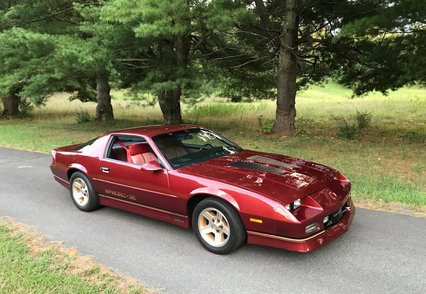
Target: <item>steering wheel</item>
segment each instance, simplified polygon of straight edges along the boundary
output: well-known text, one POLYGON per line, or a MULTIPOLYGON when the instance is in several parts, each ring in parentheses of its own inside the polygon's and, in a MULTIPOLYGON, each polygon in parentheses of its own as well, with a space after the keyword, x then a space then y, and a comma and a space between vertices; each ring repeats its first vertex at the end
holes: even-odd
POLYGON ((197 151, 202 151, 203 149, 209 147, 207 148, 211 149, 214 147, 210 144, 205 144, 197 151))

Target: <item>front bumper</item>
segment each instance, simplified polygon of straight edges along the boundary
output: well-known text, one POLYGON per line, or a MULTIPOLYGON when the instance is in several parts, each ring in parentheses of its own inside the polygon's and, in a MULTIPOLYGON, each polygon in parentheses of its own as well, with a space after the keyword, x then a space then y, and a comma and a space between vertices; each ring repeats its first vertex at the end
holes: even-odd
POLYGON ((337 223, 313 235, 303 239, 288 238, 286 237, 263 233, 252 231, 248 231, 248 243, 294 251, 299 252, 309 252, 332 241, 348 231, 355 214, 355 208, 351 199, 350 198, 348 209, 340 221, 337 223))

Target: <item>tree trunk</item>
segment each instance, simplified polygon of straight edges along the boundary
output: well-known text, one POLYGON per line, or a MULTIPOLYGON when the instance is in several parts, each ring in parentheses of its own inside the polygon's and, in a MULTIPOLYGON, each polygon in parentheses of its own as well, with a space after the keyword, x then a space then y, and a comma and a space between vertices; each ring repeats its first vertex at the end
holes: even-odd
POLYGON ((159 102, 160 106, 163 116, 163 124, 182 124, 181 110, 180 101, 181 91, 180 87, 175 89, 170 89, 162 91, 159 95, 159 102))
POLYGON ((96 80, 97 99, 96 116, 96 120, 101 120, 106 121, 114 119, 113 113, 113 109, 111 104, 110 87, 108 79, 108 75, 105 71, 105 73, 98 73, 96 80))
POLYGON ((19 115, 20 113, 19 106, 21 98, 20 99, 19 92, 22 88, 20 84, 16 84, 11 87, 7 96, 3 98, 3 116, 8 117, 14 117, 19 115))
POLYGON ((297 88, 297 68, 296 59, 297 47, 296 43, 297 35, 297 25, 296 4, 296 0, 286 0, 286 17, 282 29, 282 33, 280 37, 280 41, 279 62, 277 74, 277 105, 276 112, 275 131, 282 134, 292 134, 295 130, 295 119, 296 115, 295 100, 297 88))
MULTIPOLYGON (((181 107, 180 105, 182 90, 181 86, 176 86, 173 88, 164 90, 159 93, 158 98, 163 117, 163 124, 182 124, 181 107)), ((169 75, 165 81, 175 81, 186 77, 181 75, 183 71, 188 71, 190 46, 191 42, 190 34, 176 38, 172 44, 171 42, 172 47, 168 48, 169 56, 173 56, 173 62, 175 62, 176 70, 174 73, 169 75)), ((190 23, 187 19, 181 21, 190 23)))

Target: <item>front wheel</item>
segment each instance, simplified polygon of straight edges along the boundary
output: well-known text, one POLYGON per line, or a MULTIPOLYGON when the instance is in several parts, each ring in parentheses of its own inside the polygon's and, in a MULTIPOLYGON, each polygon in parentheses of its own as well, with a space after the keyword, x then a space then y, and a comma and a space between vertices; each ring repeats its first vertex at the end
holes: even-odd
POLYGON ((90 181, 86 175, 80 172, 76 172, 71 175, 70 181, 70 191, 71 197, 74 203, 80 210, 88 212, 92 211, 100 207, 98 194, 94 190, 90 182, 90 181))
POLYGON ((239 216, 233 208, 227 203, 219 199, 213 198, 207 198, 199 203, 195 208, 192 217, 192 223, 193 229, 200 243, 208 250, 217 254, 227 254, 239 248, 246 241, 246 232, 243 224, 239 216))

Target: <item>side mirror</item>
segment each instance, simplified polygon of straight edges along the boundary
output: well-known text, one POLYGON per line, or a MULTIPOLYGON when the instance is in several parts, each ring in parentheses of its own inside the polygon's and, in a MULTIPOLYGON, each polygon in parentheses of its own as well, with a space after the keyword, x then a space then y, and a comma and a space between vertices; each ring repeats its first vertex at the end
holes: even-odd
POLYGON ((146 171, 150 171, 154 172, 158 171, 163 170, 162 166, 157 162, 156 161, 153 161, 146 163, 142 165, 140 169, 146 171))

